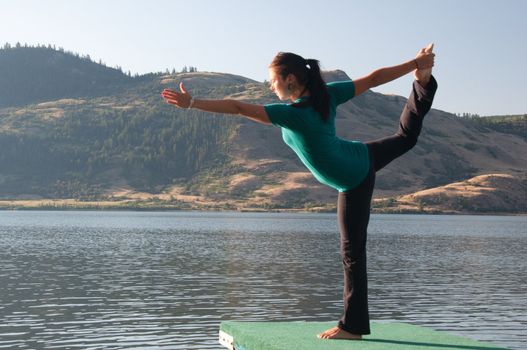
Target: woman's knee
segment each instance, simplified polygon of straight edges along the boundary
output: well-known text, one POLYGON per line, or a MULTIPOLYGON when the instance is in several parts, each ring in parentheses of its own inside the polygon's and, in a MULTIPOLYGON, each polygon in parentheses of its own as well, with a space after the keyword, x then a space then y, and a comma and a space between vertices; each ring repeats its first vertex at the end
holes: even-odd
POLYGON ((404 153, 412 149, 417 144, 418 140, 418 135, 408 134, 403 134, 405 135, 400 135, 400 137, 404 151, 403 153, 404 153))
POLYGON ((418 136, 411 136, 407 138, 408 150, 409 150, 416 146, 416 145, 418 141, 418 136))

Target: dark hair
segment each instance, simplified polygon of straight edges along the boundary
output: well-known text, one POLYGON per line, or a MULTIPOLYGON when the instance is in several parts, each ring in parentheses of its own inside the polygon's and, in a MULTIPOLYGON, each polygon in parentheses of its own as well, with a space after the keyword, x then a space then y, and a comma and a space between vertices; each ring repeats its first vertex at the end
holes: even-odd
POLYGON ((284 80, 290 73, 295 76, 299 84, 305 86, 310 95, 309 98, 293 104, 294 107, 303 107, 310 105, 321 115, 323 120, 327 121, 329 117, 330 98, 327 87, 320 73, 319 61, 314 59, 306 59, 296 54, 288 52, 279 52, 275 57, 269 67, 276 69, 276 71, 284 80))

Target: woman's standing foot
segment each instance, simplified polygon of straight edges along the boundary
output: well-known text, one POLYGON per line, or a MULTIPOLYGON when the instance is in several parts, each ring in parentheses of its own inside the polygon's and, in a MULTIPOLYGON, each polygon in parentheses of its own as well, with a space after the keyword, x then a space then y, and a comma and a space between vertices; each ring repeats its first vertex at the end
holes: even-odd
POLYGON ((360 340, 362 339, 362 335, 358 334, 353 334, 346 331, 336 326, 330 329, 329 329, 322 333, 317 335, 318 338, 323 339, 341 339, 356 340, 360 340))

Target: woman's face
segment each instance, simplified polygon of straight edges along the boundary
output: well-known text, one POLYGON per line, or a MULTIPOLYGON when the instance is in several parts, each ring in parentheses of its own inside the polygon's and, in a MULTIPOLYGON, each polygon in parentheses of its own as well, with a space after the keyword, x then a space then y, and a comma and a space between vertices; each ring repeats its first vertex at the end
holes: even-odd
POLYGON ((273 68, 269 69, 270 84, 270 88, 277 96, 280 100, 286 100, 290 98, 291 91, 288 90, 288 82, 284 79, 278 74, 277 74, 273 68))

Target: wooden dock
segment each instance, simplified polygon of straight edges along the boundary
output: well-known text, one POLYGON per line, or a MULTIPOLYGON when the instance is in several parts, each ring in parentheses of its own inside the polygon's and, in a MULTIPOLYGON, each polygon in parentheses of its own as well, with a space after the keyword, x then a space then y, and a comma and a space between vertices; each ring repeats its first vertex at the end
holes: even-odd
POLYGON ((231 350, 337 350, 341 349, 366 350, 497 350, 505 350, 506 348, 491 344, 480 342, 456 335, 406 323, 396 323, 372 322, 371 327, 371 335, 365 336, 361 341, 343 340, 332 340, 318 339, 316 335, 334 326, 336 322, 305 322, 301 321, 285 322, 256 322, 222 321, 220 328, 220 343, 231 350))

